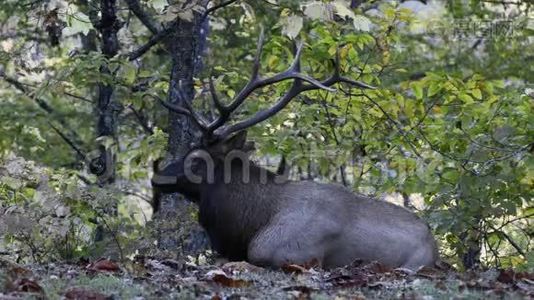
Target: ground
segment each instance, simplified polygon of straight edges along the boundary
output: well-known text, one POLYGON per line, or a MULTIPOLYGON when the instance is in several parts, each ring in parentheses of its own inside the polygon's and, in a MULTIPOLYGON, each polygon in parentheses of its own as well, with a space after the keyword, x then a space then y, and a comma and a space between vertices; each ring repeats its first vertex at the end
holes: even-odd
POLYGON ((131 261, 119 263, 104 259, 92 262, 74 264, 20 265, 0 259, 0 299, 90 299, 94 300, 105 299, 400 299, 524 299, 534 297, 534 274, 494 269, 461 273, 451 270, 424 268, 416 272, 406 269, 392 269, 377 263, 366 264, 356 262, 349 266, 328 271, 288 264, 281 270, 272 270, 253 266, 245 262, 208 261, 204 259, 192 259, 188 261, 162 260, 146 257, 139 257, 131 261))

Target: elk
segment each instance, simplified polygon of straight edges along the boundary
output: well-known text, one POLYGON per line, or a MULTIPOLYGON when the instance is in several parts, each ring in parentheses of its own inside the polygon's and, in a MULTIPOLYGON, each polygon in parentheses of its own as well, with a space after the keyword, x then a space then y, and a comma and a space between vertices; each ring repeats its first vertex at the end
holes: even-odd
POLYGON ((247 156, 254 148, 252 143, 246 140, 246 129, 267 119, 279 112, 294 98, 302 92, 319 89, 333 91, 332 86, 339 83, 345 83, 365 90, 375 88, 364 83, 340 76, 339 55, 336 55, 334 74, 322 82, 300 72, 300 60, 303 44, 298 45, 293 61, 288 69, 271 77, 264 78, 259 75, 261 52, 264 38, 262 32, 259 39, 250 80, 228 105, 219 101, 213 80, 208 81, 214 106, 219 115, 210 121, 197 112, 185 100, 186 107, 178 106, 161 100, 162 104, 173 112, 189 116, 200 129, 202 138, 185 157, 156 163, 152 183, 155 191, 162 193, 179 192, 199 205, 199 222, 206 229, 213 249, 230 260, 246 260, 252 264, 277 268, 289 263, 305 265, 313 262, 324 269, 347 265, 358 259, 366 261, 378 261, 389 266, 415 269, 422 266, 432 266, 438 258, 437 246, 428 226, 412 212, 396 205, 353 193, 341 185, 302 181, 279 180, 279 176, 251 162, 247 156), (250 118, 231 124, 227 124, 232 115, 251 93, 261 88, 286 80, 293 80, 290 89, 270 107, 258 112, 250 118))

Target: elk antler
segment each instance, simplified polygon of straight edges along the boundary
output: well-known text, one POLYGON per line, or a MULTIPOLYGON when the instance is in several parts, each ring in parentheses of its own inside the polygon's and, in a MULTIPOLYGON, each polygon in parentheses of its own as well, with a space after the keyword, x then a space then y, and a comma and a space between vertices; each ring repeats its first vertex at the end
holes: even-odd
POLYGON ((218 112, 218 117, 214 120, 210 122, 194 111, 188 101, 182 101, 187 107, 182 107, 165 102, 160 100, 165 107, 177 113, 190 116, 203 132, 205 136, 210 140, 218 140, 223 139, 235 132, 248 128, 273 116, 285 107, 294 98, 301 93, 305 91, 321 89, 333 92, 337 91, 329 87, 337 83, 347 83, 363 89, 375 89, 375 87, 366 84, 340 75, 340 61, 339 54, 336 52, 335 66, 335 70, 333 75, 323 81, 319 81, 307 75, 301 73, 300 62, 303 46, 302 42, 298 44, 294 59, 289 68, 282 72, 270 77, 262 78, 259 73, 260 67, 260 62, 264 39, 264 34, 262 29, 257 44, 257 49, 250 79, 245 86, 234 98, 227 106, 219 100, 211 75, 209 81, 210 91, 214 105, 218 112), (263 87, 287 80, 293 79, 293 83, 287 93, 282 96, 273 106, 258 112, 251 117, 231 125, 223 126, 230 118, 232 114, 248 97, 252 93, 256 90, 263 87))

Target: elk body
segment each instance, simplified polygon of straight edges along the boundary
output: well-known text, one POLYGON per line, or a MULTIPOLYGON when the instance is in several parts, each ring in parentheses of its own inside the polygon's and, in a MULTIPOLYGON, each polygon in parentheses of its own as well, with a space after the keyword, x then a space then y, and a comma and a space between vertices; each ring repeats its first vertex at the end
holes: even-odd
POLYGON ((376 260, 393 267, 415 268, 433 265, 437 258, 437 247, 428 226, 414 214, 405 209, 389 203, 354 194, 342 186, 308 181, 281 181, 278 176, 243 159, 232 155, 230 151, 240 150, 247 151, 243 133, 234 137, 210 148, 192 151, 188 157, 192 164, 188 166, 182 161, 169 164, 156 171, 152 181, 154 188, 168 192, 180 192, 199 205, 199 221, 208 233, 213 248, 222 255, 233 260, 246 260, 254 264, 276 267, 289 263, 306 264, 314 262, 325 268, 347 265, 357 259, 368 261, 376 260), (213 162, 210 168, 201 154, 208 153, 213 162), (209 169, 213 170, 212 176, 208 173, 209 169))
POLYGON ((162 102, 170 110, 191 117, 202 132, 202 138, 189 154, 177 160, 161 163, 155 168, 152 184, 156 192, 179 192, 198 204, 200 223, 207 231, 213 248, 222 255, 233 260, 245 260, 258 265, 278 267, 288 263, 304 264, 316 263, 325 268, 347 265, 357 259, 368 261, 376 260, 392 267, 416 268, 433 265, 438 258, 436 243, 427 225, 413 213, 392 204, 352 193, 344 187, 333 184, 324 184, 311 181, 282 181, 274 174, 253 164, 246 156, 234 153, 247 153, 253 148, 246 140, 245 129, 269 118, 281 110, 296 96, 302 92, 316 89, 333 90, 329 87, 338 83, 347 83, 361 89, 374 88, 363 83, 340 76, 339 57, 335 61, 335 74, 322 82, 301 73, 299 60, 302 46, 298 47, 294 60, 288 70, 267 78, 261 78, 258 73, 263 36, 261 34, 251 79, 230 104, 225 105, 218 100, 214 85, 210 79, 210 88, 214 104, 219 112, 218 118, 208 121, 189 106, 184 107, 162 102), (271 107, 260 111, 248 119, 226 126, 231 115, 251 93, 260 88, 285 80, 293 80, 292 87, 271 107))

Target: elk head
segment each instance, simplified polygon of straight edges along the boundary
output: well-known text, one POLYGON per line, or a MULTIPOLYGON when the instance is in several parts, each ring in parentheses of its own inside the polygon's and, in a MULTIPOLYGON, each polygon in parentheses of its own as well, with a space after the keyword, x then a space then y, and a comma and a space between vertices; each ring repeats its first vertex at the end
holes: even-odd
MULTIPOLYGON (((170 111, 190 117, 200 130, 201 136, 198 142, 193 146, 189 155, 182 159, 166 164, 162 164, 154 169, 155 175, 152 181, 153 185, 164 191, 176 191, 175 187, 179 185, 187 185, 186 170, 190 167, 194 170, 196 168, 194 162, 192 166, 185 166, 196 158, 203 155, 209 155, 217 161, 218 157, 227 153, 232 150, 251 151, 251 145, 246 142, 246 135, 243 130, 268 119, 276 114, 288 105, 290 101, 303 92, 320 89, 333 92, 337 91, 330 87, 338 83, 345 83, 361 89, 374 89, 374 87, 358 81, 340 75, 340 60, 337 52, 334 62, 334 73, 325 80, 320 81, 302 73, 300 61, 303 48, 303 43, 298 44, 293 60, 289 67, 284 71, 269 77, 261 77, 260 72, 260 62, 264 39, 263 29, 259 38, 251 76, 246 85, 240 90, 228 105, 220 101, 212 78, 209 79, 210 92, 214 107, 217 111, 217 117, 211 120, 194 110, 190 102, 183 98, 181 102, 184 106, 169 103, 156 97, 158 101, 170 111), (252 93, 261 88, 287 80, 292 80, 292 84, 285 94, 280 97, 273 105, 257 112, 249 118, 229 124, 232 115, 252 93)), ((198 170, 212 167, 203 164, 198 170)), ((189 191, 181 191, 187 195, 189 191)))

